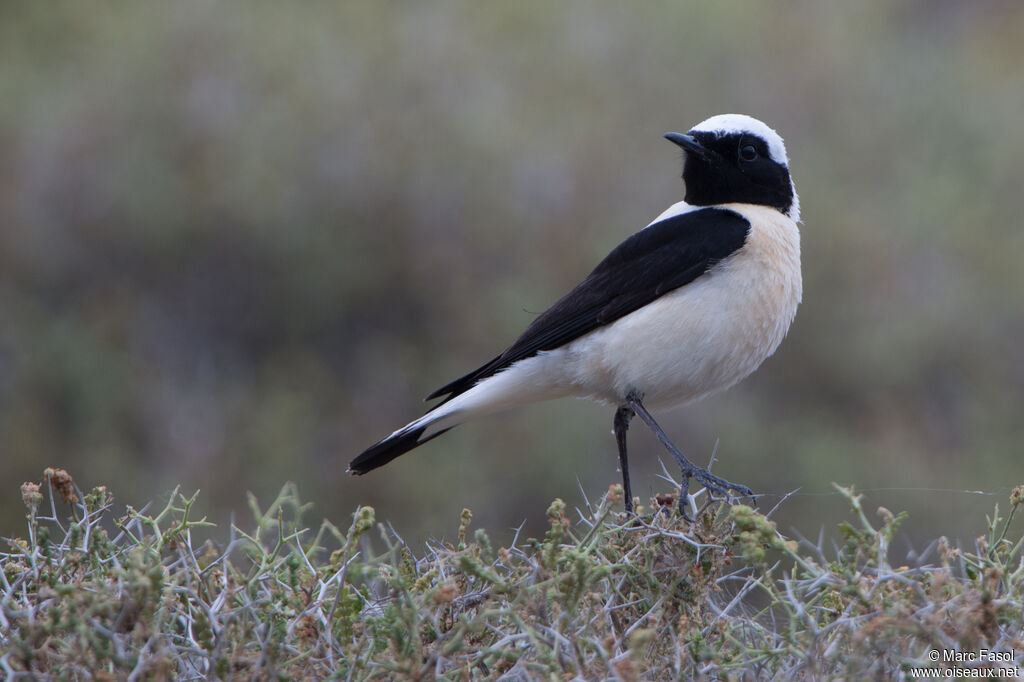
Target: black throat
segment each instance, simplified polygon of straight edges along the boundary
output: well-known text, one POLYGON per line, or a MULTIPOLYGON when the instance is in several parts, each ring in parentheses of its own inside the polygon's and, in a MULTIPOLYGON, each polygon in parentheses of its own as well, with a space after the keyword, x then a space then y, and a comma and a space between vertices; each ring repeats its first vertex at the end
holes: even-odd
POLYGON ((687 152, 682 176, 686 186, 685 201, 691 205, 706 206, 728 203, 749 203, 773 207, 787 215, 793 206, 793 188, 789 172, 786 166, 771 159, 766 143, 758 137, 736 134, 719 136, 702 132, 694 135, 705 148, 705 153, 687 152), (754 143, 761 153, 758 159, 752 162, 742 161, 736 151, 742 146, 754 143))

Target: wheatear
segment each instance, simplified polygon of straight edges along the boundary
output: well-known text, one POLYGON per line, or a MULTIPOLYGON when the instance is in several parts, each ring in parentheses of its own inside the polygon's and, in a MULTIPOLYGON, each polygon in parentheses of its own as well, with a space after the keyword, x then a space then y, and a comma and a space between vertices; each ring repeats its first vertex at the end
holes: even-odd
POLYGON ((514 343, 491 361, 427 396, 444 399, 421 417, 365 450, 349 464, 349 473, 365 474, 469 419, 533 402, 570 396, 590 399, 616 406, 614 425, 628 513, 634 510, 628 471, 626 434, 631 418, 638 414, 675 458, 683 473, 680 507, 684 512, 691 477, 717 494, 752 496, 751 489, 725 480, 691 463, 667 437, 646 406, 667 407, 691 402, 734 385, 754 371, 780 345, 794 317, 802 295, 798 199, 789 171, 783 139, 763 122, 745 115, 727 114, 710 117, 685 134, 669 133, 664 136, 684 150, 685 197, 619 245, 577 286, 534 320, 514 343))

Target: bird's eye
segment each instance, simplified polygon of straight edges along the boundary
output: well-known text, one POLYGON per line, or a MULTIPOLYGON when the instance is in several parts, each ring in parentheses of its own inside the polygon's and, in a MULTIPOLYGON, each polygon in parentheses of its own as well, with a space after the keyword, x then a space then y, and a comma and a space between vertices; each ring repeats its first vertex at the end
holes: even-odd
POLYGON ((758 153, 754 146, 750 145, 746 145, 740 148, 739 153, 740 158, 745 161, 755 161, 758 157, 758 153))

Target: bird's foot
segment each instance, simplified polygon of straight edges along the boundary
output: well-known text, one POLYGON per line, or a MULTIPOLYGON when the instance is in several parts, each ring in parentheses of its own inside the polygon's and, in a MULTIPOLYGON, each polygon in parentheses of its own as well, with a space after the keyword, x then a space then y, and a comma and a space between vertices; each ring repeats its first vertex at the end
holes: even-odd
POLYGON ((679 507, 680 513, 686 521, 693 522, 687 511, 689 504, 689 483, 692 478, 703 486, 708 492, 723 496, 728 500, 732 499, 734 491, 738 497, 750 497, 756 507, 756 498, 753 490, 746 486, 733 483, 710 473, 707 469, 690 464, 689 468, 684 466, 682 473, 682 480, 680 488, 679 507))

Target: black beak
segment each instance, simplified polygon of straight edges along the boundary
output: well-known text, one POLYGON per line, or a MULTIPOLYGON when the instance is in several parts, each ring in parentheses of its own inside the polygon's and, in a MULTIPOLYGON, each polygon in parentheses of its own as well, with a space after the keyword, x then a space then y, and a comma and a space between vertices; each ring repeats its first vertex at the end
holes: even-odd
POLYGON ((665 138, 679 146, 687 152, 695 154, 703 158, 707 158, 708 154, 708 150, 695 138, 692 135, 670 132, 663 134, 665 138))

